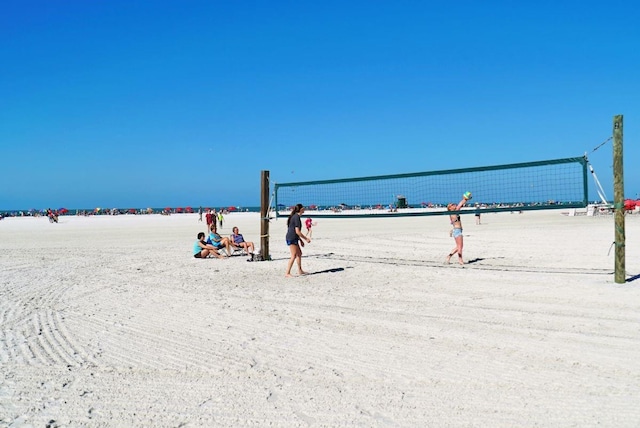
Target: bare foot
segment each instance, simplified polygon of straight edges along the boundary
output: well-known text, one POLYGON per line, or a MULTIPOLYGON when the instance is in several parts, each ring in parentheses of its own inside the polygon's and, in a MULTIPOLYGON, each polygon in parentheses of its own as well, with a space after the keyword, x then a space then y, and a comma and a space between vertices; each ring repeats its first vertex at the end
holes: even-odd
POLYGON ((450 264, 450 260, 451 256, 449 256, 451 255, 447 256, 445 262, 446 264, 450 264))
POLYGON ((294 277, 290 274, 285 274, 285 277, 287 278, 291 278, 294 277))
POLYGON ((309 274, 305 271, 300 270, 299 273, 301 275, 306 275, 309 274))

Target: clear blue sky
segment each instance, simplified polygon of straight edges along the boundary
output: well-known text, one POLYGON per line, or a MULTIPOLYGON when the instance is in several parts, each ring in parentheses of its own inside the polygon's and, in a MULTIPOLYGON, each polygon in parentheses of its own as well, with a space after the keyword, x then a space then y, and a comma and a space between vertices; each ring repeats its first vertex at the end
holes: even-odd
POLYGON ((640 191, 638 131, 640 119, 640 1, 455 1, 188 1, 5 1, 0 14, 0 162, 1 173, 0 210, 57 207, 259 206, 260 170, 269 170, 273 183, 404 173, 532 161, 579 156, 587 152, 610 200, 613 196, 612 142, 590 154, 591 150, 612 135, 612 116, 624 114, 625 197, 635 197, 640 191))

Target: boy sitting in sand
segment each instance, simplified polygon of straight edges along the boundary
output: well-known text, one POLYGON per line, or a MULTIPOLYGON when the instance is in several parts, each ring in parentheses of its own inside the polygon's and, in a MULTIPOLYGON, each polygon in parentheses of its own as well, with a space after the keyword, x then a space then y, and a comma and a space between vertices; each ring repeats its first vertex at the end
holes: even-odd
POLYGON ((195 243, 193 248, 194 258, 206 258, 211 255, 215 257, 220 259, 225 258, 219 254, 215 247, 209 244, 204 241, 205 233, 203 232, 199 232, 195 243))

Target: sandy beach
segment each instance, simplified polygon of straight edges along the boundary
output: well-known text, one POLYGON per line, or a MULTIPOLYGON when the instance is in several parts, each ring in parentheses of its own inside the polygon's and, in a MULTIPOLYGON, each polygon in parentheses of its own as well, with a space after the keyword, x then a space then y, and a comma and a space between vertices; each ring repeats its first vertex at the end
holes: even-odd
MULTIPOLYGON (((303 268, 311 274, 288 279, 283 276, 289 252, 284 242, 286 219, 271 220, 270 262, 247 262, 245 256, 203 260, 193 259, 191 249, 197 233, 206 229, 197 214, 62 217, 57 225, 44 218, 8 218, 0 221, 0 426, 7 427, 213 427, 264 426, 289 427, 592 427, 638 427, 640 418, 640 278, 621 284, 614 283, 614 217, 563 216, 560 211, 484 214, 479 226, 471 213, 463 216, 466 267, 442 263, 454 244, 446 216, 358 219, 318 219, 311 243, 304 248, 303 268)), ((626 271, 631 280, 640 274, 640 214, 626 219, 626 271)), ((229 236, 234 225, 259 248, 259 213, 230 213, 220 233, 229 236)))

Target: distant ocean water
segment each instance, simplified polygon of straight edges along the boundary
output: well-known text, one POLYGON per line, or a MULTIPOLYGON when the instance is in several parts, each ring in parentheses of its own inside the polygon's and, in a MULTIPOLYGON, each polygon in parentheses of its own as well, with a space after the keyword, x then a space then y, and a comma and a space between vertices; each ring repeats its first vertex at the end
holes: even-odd
MULTIPOLYGON (((49 207, 53 210, 60 210, 63 208, 68 211, 63 215, 75 215, 78 213, 83 213, 101 214, 106 208, 100 208, 99 212, 96 208, 87 208, 49 207)), ((43 214, 47 209, 35 209, 16 210, 0 210, 0 213, 6 216, 11 216, 32 215, 37 213, 43 214)), ((139 208, 110 208, 113 209, 117 209, 120 213, 124 214, 129 212, 129 210, 133 210, 137 213, 146 212, 148 208, 150 208, 155 213, 160 213, 170 207, 138 207, 139 208)), ((230 212, 236 211, 239 212, 260 212, 260 207, 251 206, 243 207, 235 207, 234 211, 227 209, 230 207, 224 207, 230 212)), ((186 207, 171 207, 170 209, 172 214, 176 214, 185 213, 186 207)), ((208 207, 202 206, 203 212, 204 214, 207 208, 219 210, 221 207, 209 206, 208 207)), ((191 207, 193 213, 198 213, 199 207, 191 207)))

